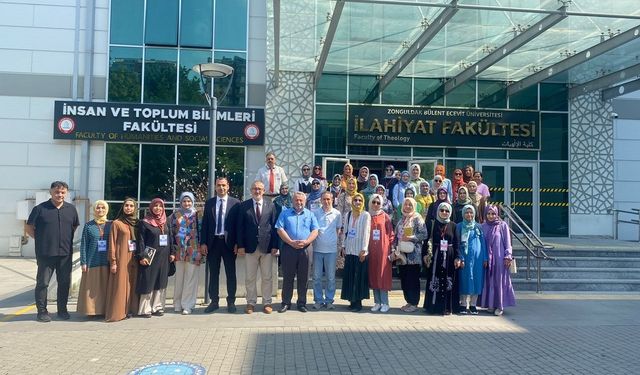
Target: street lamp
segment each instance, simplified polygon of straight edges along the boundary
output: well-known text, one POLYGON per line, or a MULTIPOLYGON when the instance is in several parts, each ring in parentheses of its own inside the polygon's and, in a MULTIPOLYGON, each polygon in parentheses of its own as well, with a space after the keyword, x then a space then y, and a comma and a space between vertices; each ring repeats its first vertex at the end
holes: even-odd
MULTIPOLYGON (((209 179, 208 190, 208 198, 214 197, 215 191, 215 177, 216 171, 215 166, 216 144, 216 122, 217 102, 218 100, 215 95, 212 95, 214 85, 213 81, 217 78, 224 78, 232 75, 234 71, 232 67, 224 64, 214 63, 195 64, 192 69, 200 78, 200 87, 206 98, 210 106, 209 150, 209 168, 208 175, 209 179), (207 83, 211 78, 211 83, 210 90, 207 90, 207 83)), ((224 99, 230 87, 232 79, 230 79, 227 87, 221 98, 224 99)))
MULTIPOLYGON (((215 95, 212 95, 214 86, 214 79, 219 78, 224 78, 232 75, 234 71, 232 67, 224 64, 214 63, 195 64, 192 69, 200 78, 200 88, 207 100, 210 106, 209 150, 209 167, 208 176, 209 180, 208 187, 208 195, 207 199, 213 197, 215 193, 215 178, 216 132, 217 118, 216 120, 217 106, 217 99, 215 95), (211 84, 208 91, 206 84, 210 79, 211 84)), ((205 304, 209 303, 208 285, 210 281, 209 269, 205 266, 205 304)), ((231 85, 232 78, 230 79, 221 99, 224 99, 231 85)))

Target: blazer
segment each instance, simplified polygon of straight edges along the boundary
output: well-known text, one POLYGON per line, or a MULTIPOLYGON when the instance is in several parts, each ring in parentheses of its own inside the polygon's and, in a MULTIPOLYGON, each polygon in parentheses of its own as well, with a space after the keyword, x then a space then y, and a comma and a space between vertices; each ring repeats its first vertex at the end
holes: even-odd
MULTIPOLYGON (((217 214, 216 210, 218 197, 217 196, 207 200, 204 207, 200 238, 200 244, 206 244, 210 250, 213 248, 215 231, 217 223, 217 214)), ((225 235, 225 242, 228 248, 232 250, 236 242, 236 228, 237 214, 240 202, 237 198, 229 196, 228 195, 225 213, 225 225, 224 229, 225 235)))
POLYGON ((264 252, 269 252, 274 248, 278 248, 278 237, 275 226, 277 219, 277 207, 268 199, 263 199, 260 223, 258 222, 255 213, 254 199, 248 199, 241 203, 239 209, 236 228, 237 234, 237 242, 238 248, 245 248, 245 253, 254 253, 258 247, 264 252))

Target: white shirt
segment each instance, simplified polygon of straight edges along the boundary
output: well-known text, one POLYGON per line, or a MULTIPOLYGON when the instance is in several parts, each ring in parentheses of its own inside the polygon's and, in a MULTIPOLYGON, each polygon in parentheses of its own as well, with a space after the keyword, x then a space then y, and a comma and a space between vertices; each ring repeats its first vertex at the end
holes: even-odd
POLYGON ((279 190, 282 183, 286 183, 288 181, 287 177, 283 168, 277 165, 273 167, 274 179, 273 192, 269 187, 270 172, 270 168, 266 165, 259 169, 255 178, 254 181, 261 181, 264 185, 265 189, 265 193, 271 195, 275 194, 279 194, 279 190))

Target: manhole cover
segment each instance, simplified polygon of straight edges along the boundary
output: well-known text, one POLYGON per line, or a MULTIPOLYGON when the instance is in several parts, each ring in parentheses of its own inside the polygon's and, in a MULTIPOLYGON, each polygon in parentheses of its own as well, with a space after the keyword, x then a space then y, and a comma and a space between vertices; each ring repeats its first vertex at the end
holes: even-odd
POLYGON ((160 362, 143 366, 135 369, 130 372, 129 375, 145 375, 149 374, 160 375, 166 375, 170 374, 175 375, 202 375, 206 374, 205 368, 199 365, 193 363, 173 361, 174 362, 160 362))

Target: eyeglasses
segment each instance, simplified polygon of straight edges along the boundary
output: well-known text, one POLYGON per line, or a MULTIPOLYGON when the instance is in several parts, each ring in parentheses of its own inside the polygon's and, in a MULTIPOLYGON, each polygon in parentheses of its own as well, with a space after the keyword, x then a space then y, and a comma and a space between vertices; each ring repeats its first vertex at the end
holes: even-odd
POLYGON ((320 185, 320 183, 318 182, 313 182, 312 185, 320 185))
POLYGON ((304 168, 301 170, 305 171, 309 171, 311 169, 309 168, 304 168))
POLYGON ((371 203, 374 204, 379 205, 382 203, 378 201, 372 201, 371 203))
POLYGON ((440 209, 439 211, 442 213, 448 213, 451 211, 444 209, 440 209))

